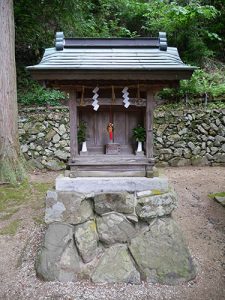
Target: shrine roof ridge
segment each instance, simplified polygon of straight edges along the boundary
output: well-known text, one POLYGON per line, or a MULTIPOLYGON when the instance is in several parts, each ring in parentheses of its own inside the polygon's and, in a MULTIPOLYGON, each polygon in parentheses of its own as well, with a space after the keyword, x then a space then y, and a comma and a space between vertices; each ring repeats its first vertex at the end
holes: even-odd
POLYGON ((128 47, 136 48, 134 47, 141 48, 157 48, 162 51, 167 51, 167 38, 165 32, 159 32, 159 37, 152 37, 122 38, 65 38, 63 32, 57 32, 55 40, 55 47, 57 51, 61 51, 65 48, 118 48, 130 48, 128 47))

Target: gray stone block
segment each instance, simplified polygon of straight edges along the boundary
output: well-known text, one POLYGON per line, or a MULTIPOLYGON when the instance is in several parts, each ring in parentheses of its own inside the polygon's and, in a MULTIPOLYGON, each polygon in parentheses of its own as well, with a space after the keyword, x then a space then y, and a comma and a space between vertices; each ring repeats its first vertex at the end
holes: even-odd
POLYGON ((98 248, 98 236, 96 228, 96 224, 94 220, 91 220, 79 225, 75 226, 75 239, 77 247, 82 258, 85 263, 89 262, 94 259, 96 255, 100 252, 100 248, 98 248))
POLYGON ((160 195, 156 195, 143 197, 139 199, 138 200, 136 208, 136 212, 138 217, 143 220, 148 221, 152 220, 152 218, 160 217, 171 214, 171 213, 176 207, 177 200, 176 198, 176 194, 173 192, 169 192, 171 193, 167 193, 160 195))
POLYGON ((165 218, 161 219, 157 219, 153 221, 149 231, 142 233, 130 241, 129 249, 135 261, 139 267, 144 280, 151 282, 157 282, 165 284, 175 284, 193 279, 196 275, 196 271, 189 252, 188 249, 183 240, 182 234, 174 221, 170 218, 165 218))
POLYGON ((80 193, 84 193, 121 192, 125 191, 130 192, 135 192, 139 191, 156 189, 164 192, 168 191, 168 179, 163 177, 155 177, 151 178, 139 177, 120 177, 122 178, 110 177, 105 178, 99 177, 92 177, 72 178, 60 176, 56 178, 56 191, 74 191, 80 193))
POLYGON ((92 281, 99 283, 118 283, 120 282, 137 284, 140 283, 140 273, 136 269, 134 265, 133 261, 128 252, 126 245, 115 245, 110 248, 106 250, 106 251, 100 260, 92 276, 92 281))
POLYGON ((49 225, 45 234, 43 246, 40 253, 37 258, 36 263, 36 267, 37 275, 41 278, 47 281, 62 281, 64 282, 77 280, 80 269, 80 265, 81 261, 76 248, 73 242, 73 226, 66 224, 58 223, 54 223, 49 225))
POLYGON ((103 193, 95 195, 94 200, 94 208, 96 213, 101 215, 108 212, 115 211, 120 213, 131 214, 134 212, 135 202, 135 198, 134 194, 126 193, 128 192, 124 192, 120 193, 118 192, 116 193, 103 193))
POLYGON ((129 221, 127 219, 123 214, 115 213, 117 212, 113 212, 111 213, 107 213, 101 216, 96 218, 98 235, 99 235, 99 240, 109 245, 111 244, 118 243, 124 243, 128 241, 133 237, 135 236, 136 232, 136 231, 133 224, 129 221))

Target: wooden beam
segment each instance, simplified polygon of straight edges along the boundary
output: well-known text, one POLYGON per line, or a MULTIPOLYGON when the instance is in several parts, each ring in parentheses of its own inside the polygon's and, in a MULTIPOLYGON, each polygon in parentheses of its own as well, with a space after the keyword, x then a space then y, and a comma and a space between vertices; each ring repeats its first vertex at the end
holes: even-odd
POLYGON ((77 113, 76 94, 76 90, 71 90, 69 93, 69 103, 70 121, 70 161, 73 162, 74 162, 78 154, 78 150, 77 133, 77 113))
POLYGON ((154 101, 154 91, 149 89, 148 89, 147 93, 146 112, 146 155, 148 159, 152 159, 153 157, 153 119, 154 101))

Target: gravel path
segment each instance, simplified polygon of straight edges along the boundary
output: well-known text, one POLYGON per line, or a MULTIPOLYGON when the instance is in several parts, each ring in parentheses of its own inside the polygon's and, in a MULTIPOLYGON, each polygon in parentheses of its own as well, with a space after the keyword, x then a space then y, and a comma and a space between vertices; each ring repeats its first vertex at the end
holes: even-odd
MULTIPOLYGON (((166 286, 144 283, 140 285, 115 284, 111 285, 98 284, 94 285, 89 282, 69 283, 43 282, 36 278, 34 268, 34 259, 42 238, 44 230, 44 225, 36 225, 33 217, 43 214, 43 208, 38 210, 24 205, 14 216, 22 218, 22 222, 15 236, 0 236, 0 299, 21 300, 25 299, 34 300, 49 299, 81 300, 107 299, 130 300, 134 299, 149 300, 167 299, 180 300, 190 299, 195 300, 221 300, 225 298, 225 209, 206 195, 210 193, 225 191, 225 168, 219 167, 202 167, 200 168, 171 168, 163 170, 164 174, 168 176, 170 181, 179 195, 179 207, 173 214, 174 218, 180 225, 198 269, 198 276, 191 282, 175 286, 166 286)), ((44 182, 54 180, 56 174, 48 173, 31 176, 32 181, 44 182)), ((0 229, 4 223, 0 221, 0 229)))

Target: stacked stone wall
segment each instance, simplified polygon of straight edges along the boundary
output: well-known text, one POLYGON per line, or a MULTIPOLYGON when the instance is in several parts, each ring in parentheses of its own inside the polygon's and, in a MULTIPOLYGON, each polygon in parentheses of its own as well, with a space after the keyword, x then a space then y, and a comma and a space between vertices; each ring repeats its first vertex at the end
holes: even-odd
MULTIPOLYGON (((184 110, 162 111, 155 111, 154 118, 154 147, 156 162, 156 166, 213 165, 225 165, 225 109, 216 109, 212 110, 184 110)), ((70 152, 69 141, 69 113, 67 107, 59 107, 54 109, 38 108, 29 108, 20 110, 19 126, 19 132, 21 145, 21 149, 25 156, 32 164, 38 168, 46 168, 54 170, 64 169, 70 152)))

